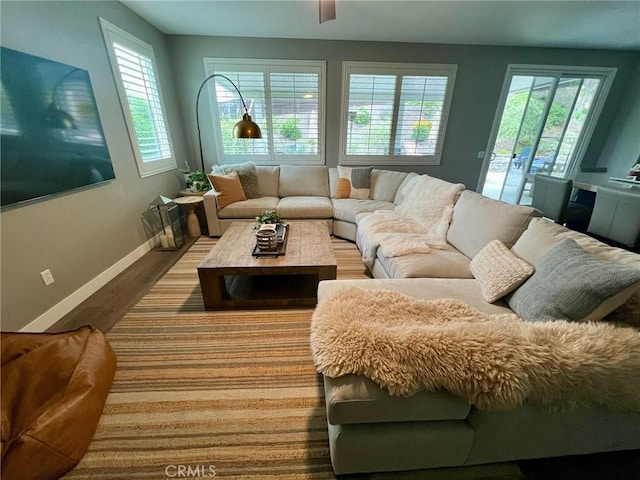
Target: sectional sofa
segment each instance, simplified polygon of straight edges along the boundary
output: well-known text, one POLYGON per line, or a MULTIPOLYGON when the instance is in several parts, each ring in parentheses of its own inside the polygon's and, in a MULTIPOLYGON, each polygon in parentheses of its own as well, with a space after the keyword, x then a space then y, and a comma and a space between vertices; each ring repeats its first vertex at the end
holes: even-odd
MULTIPOLYGON (((543 269, 543 261, 562 240, 571 239, 583 249, 599 259, 640 270, 640 256, 605 244, 541 218, 539 212, 529 207, 511 205, 484 197, 466 189, 456 199, 446 237, 446 248, 387 257, 379 247, 369 268, 375 279, 322 281, 318 289, 318 303, 312 324, 312 350, 318 369, 323 375, 331 457, 336 474, 406 470, 468 465, 522 459, 640 448, 640 415, 598 404, 555 409, 526 402, 512 409, 484 409, 445 389, 423 390, 408 396, 394 394, 357 369, 349 370, 340 365, 326 371, 321 349, 316 343, 316 323, 332 300, 353 288, 375 292, 396 292, 414 300, 457 299, 476 311, 488 314, 514 314, 512 307, 522 302, 517 290, 529 291, 528 280, 507 295, 490 303, 478 267, 478 258, 485 256, 485 266, 496 258, 484 254, 495 242, 525 265, 543 269)), ((372 169, 369 199, 337 198, 338 171, 329 167, 257 167, 260 196, 231 204, 220 210, 215 205, 215 190, 204 196, 210 235, 219 235, 234 221, 251 221, 265 209, 275 209, 288 219, 326 219, 330 230, 334 235, 356 242, 361 251, 371 240, 363 226, 377 210, 393 211, 403 203, 416 174, 372 169)), ((602 317, 640 325, 640 283, 632 281, 628 287, 596 309, 602 317)), ((628 385, 612 387, 617 398, 640 396, 640 377, 628 385)), ((358 312, 351 302, 349 311, 358 312)), ((635 360, 640 363, 639 348, 635 360)))
MULTIPOLYGON (((364 472, 395 471, 469 465, 524 459, 584 454, 618 450, 640 449, 640 414, 611 410, 603 404, 555 409, 531 403, 504 410, 484 410, 444 390, 422 391, 410 396, 395 396, 364 375, 349 373, 335 376, 323 375, 332 465, 337 474, 364 472)), ((490 314, 513 314, 505 298, 493 303, 486 302, 477 279, 467 277, 463 266, 460 278, 383 278, 367 280, 338 280, 321 282, 318 289, 318 302, 321 306, 335 295, 354 287, 367 290, 392 290, 418 300, 457 299, 477 310, 490 314)), ((640 255, 606 245, 592 238, 540 218, 534 218, 511 249, 534 266, 551 248, 567 238, 573 239, 584 249, 601 259, 640 269, 640 255)), ((609 315, 608 319, 631 323, 640 327, 640 297, 636 287, 636 295, 609 315)), ((617 393, 637 398, 640 378, 636 378, 617 393)), ((617 350, 612 346, 609 354, 614 357, 617 350)), ((467 241, 475 242, 477 238, 469 236, 467 241)), ((638 350, 635 362, 640 361, 638 350)))
POLYGON ((235 202, 219 210, 216 203, 216 190, 212 189, 204 195, 205 210, 210 236, 220 236, 234 221, 252 221, 265 210, 277 210, 285 219, 326 219, 331 232, 335 235, 352 241, 356 239, 355 217, 360 213, 384 209, 393 209, 402 198, 402 184, 416 174, 384 170, 373 170, 371 176, 371 188, 370 199, 360 200, 347 198, 341 199, 336 198, 338 173, 337 169, 318 166, 256 166, 259 196, 242 201, 235 202))

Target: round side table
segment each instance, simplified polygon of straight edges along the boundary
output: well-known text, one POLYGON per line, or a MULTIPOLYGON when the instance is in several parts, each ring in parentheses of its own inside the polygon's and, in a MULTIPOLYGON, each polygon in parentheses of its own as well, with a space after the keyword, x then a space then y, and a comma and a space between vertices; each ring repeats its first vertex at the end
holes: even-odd
POLYGON ((187 212, 187 226, 188 232, 191 237, 199 237, 201 234, 201 230, 199 221, 195 213, 195 205, 204 201, 201 196, 187 196, 185 197, 180 197, 173 199, 173 202, 177 204, 182 205, 186 208, 187 212))

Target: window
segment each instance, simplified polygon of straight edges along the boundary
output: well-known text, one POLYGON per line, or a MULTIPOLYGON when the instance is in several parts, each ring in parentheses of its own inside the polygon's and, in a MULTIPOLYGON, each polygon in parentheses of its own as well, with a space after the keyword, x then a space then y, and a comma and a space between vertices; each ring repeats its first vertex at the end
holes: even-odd
POLYGON ((405 64, 354 62, 343 62, 343 91, 340 164, 439 164, 456 72, 456 65, 405 64))
POLYGON ((324 122, 325 62, 315 61, 241 60, 206 58, 205 63, 206 75, 221 74, 229 78, 240 90, 253 121, 261 127, 262 139, 236 139, 232 137, 233 126, 241 119, 243 111, 242 103, 236 90, 225 78, 217 77, 210 81, 208 86, 210 94, 217 151, 217 157, 223 162, 233 162, 241 160, 248 160, 264 164, 324 164, 324 122))
POLYGON ((107 49, 130 136, 140 176, 145 177, 176 168, 168 127, 166 123, 161 91, 152 47, 107 21, 100 19, 107 49))

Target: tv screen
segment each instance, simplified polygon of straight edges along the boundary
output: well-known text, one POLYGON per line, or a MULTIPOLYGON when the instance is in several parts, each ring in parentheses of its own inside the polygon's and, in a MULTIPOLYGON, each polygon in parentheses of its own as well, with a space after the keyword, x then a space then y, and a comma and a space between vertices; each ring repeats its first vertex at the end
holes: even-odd
POLYGON ((0 185, 1 207, 15 205, 111 180, 115 177, 98 112, 88 71, 0 46, 1 103, 0 108, 0 185))

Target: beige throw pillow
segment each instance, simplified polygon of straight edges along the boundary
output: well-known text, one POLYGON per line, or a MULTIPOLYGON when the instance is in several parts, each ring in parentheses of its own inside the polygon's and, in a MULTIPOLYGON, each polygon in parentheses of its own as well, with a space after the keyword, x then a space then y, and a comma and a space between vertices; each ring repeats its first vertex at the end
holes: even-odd
POLYGON ((483 296, 487 302, 492 303, 518 288, 523 283, 534 273, 534 268, 529 264, 515 255, 499 240, 493 240, 477 253, 470 263, 470 270, 480 285, 483 296))
POLYGON ((233 171, 226 175, 219 175, 209 174, 208 177, 212 184, 216 192, 216 200, 219 211, 234 202, 246 200, 246 197, 244 192, 237 172, 233 171))
POLYGON ((337 165, 339 176, 337 183, 337 189, 336 198, 369 199, 371 184, 371 174, 374 167, 363 167, 361 168, 347 167, 337 165))

